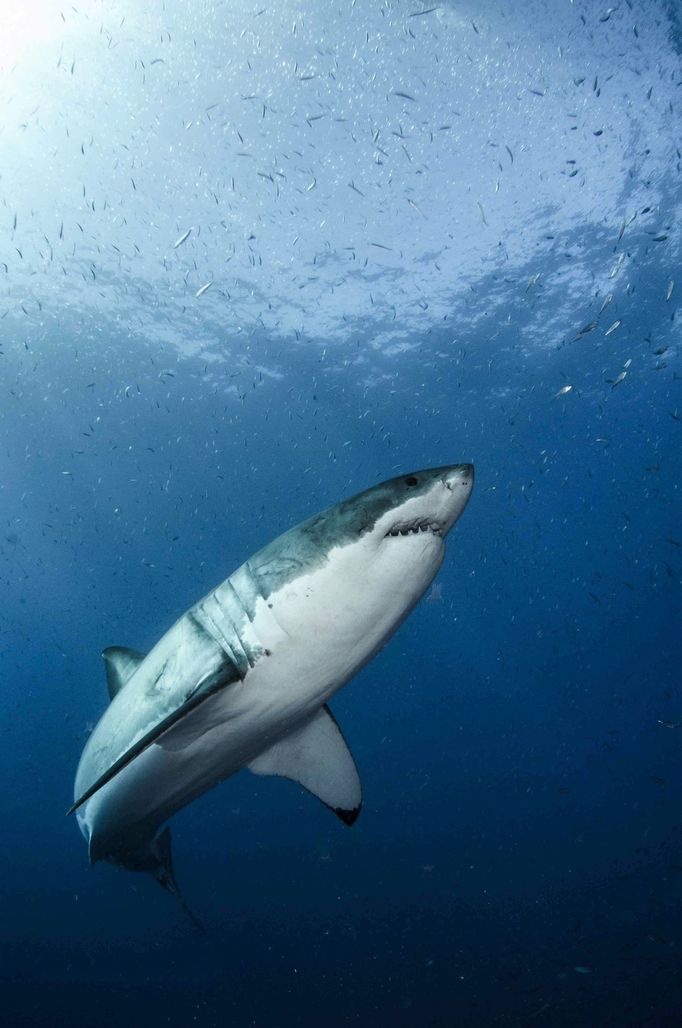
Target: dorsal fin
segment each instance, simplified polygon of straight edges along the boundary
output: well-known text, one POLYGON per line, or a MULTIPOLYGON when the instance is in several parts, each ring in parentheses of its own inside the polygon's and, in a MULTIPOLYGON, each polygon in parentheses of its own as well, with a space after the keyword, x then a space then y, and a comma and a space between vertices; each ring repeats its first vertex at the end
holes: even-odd
POLYGON ((115 646, 104 649, 102 653, 105 665, 108 692, 111 701, 131 677, 139 665, 145 658, 147 654, 128 648, 115 646))
POLYGON ((165 716, 155 723, 111 764, 75 801, 67 812, 67 816, 73 813, 137 757, 160 738, 162 734, 179 722, 189 713, 217 693, 233 684, 235 680, 236 672, 234 665, 230 665, 227 661, 218 670, 199 681, 187 699, 165 716))

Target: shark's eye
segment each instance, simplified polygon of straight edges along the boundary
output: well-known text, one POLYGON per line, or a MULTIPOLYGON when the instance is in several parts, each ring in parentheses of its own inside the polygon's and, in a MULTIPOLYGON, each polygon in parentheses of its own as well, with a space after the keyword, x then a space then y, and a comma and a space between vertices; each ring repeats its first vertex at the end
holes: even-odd
POLYGON ((406 486, 411 487, 417 486, 419 480, 414 476, 408 476, 405 480, 406 486))

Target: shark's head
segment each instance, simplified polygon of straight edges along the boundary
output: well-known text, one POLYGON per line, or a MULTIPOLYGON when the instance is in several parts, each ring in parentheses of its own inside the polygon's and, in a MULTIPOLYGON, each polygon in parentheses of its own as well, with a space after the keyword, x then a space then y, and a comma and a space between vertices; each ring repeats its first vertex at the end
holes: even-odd
POLYGON ((436 549, 441 548, 444 538, 465 508, 473 486, 474 470, 472 464, 459 464, 449 466, 412 472, 384 482, 332 508, 341 520, 350 519, 358 535, 365 536, 375 547, 391 546, 394 539, 399 541, 413 539, 433 541, 436 549))
POLYGON ((329 588, 343 603, 343 596, 352 596, 359 613, 366 608, 364 617, 375 617, 374 611, 384 610, 388 618, 402 618, 412 607, 433 579, 443 559, 445 537, 466 506, 472 489, 474 470, 472 464, 458 464, 407 473, 377 485, 322 512, 276 539, 249 561, 250 569, 257 579, 262 595, 266 596, 318 570, 329 568, 332 573, 329 588))
POLYGON ((402 581, 396 588, 402 593, 403 582, 410 582, 414 591, 421 593, 431 581, 441 564, 445 550, 445 537, 464 510, 472 490, 474 470, 471 464, 458 464, 439 468, 416 471, 394 478, 340 504, 336 509, 339 520, 348 520, 359 537, 374 580, 379 577, 389 580, 399 575, 402 581))

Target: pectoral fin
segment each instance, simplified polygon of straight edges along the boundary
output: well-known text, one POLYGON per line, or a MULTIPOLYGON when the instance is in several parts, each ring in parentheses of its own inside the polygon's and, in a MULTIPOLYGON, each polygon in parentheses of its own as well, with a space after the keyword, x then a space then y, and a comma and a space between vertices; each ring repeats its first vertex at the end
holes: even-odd
POLYGON ((132 676, 146 656, 143 652, 123 647, 108 647, 102 651, 105 667, 109 697, 111 701, 132 676))
POLYGON ((89 799, 146 749, 159 739, 161 735, 207 699, 234 682, 234 676, 223 670, 212 675, 200 683, 186 700, 174 710, 156 724, 123 753, 74 803, 67 812, 67 817, 89 799))
POLYGON ((250 770, 259 775, 275 775, 288 778, 298 783, 328 806, 345 824, 352 825, 359 815, 362 801, 361 784, 355 763, 339 727, 326 705, 310 720, 268 749, 249 765, 250 770))

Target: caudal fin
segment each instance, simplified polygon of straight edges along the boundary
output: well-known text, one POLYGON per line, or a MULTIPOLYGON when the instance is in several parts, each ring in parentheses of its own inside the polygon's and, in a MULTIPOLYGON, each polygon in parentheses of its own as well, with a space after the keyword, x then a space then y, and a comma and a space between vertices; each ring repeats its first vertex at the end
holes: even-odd
POLYGON ((176 898, 188 918, 197 929, 206 935, 206 928, 199 919, 186 904, 181 894, 176 881, 173 869, 171 846, 171 831, 167 825, 155 840, 155 846, 159 861, 159 867, 154 876, 161 886, 176 898))

